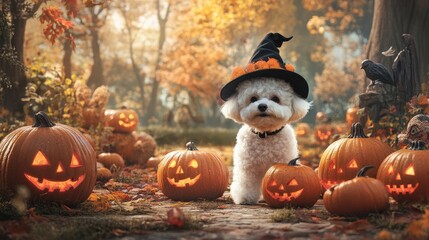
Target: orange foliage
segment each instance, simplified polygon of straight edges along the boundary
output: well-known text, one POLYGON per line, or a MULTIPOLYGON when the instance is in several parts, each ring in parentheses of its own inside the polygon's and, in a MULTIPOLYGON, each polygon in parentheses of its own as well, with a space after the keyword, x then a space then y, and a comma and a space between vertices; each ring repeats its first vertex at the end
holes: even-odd
POLYGON ((42 9, 42 13, 39 19, 42 24, 46 23, 48 25, 42 30, 45 36, 53 45, 57 38, 63 34, 65 34, 67 38, 71 41, 72 47, 75 50, 75 44, 74 39, 69 31, 73 26, 73 22, 69 21, 62 18, 62 12, 58 7, 48 6, 42 9))

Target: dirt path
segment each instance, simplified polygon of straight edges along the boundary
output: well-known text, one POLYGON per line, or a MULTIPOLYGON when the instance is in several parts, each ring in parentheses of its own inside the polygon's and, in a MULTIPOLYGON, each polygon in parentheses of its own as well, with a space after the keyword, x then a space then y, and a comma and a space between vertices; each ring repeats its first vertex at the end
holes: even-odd
POLYGON ((257 205, 234 205, 227 190, 221 198, 214 201, 175 202, 165 197, 157 187, 155 170, 151 169, 141 169, 134 167, 127 167, 120 176, 106 184, 98 184, 89 199, 74 209, 50 203, 37 204, 30 207, 26 215, 17 219, 0 221, 0 239, 77 239, 81 240, 90 239, 233 239, 371 239, 429 239, 429 205, 419 205, 399 206, 392 201, 390 210, 379 214, 373 214, 365 218, 342 218, 330 215, 325 209, 321 199, 311 209, 272 209, 262 202, 257 205), (168 217, 168 212, 176 211, 175 217, 168 217))

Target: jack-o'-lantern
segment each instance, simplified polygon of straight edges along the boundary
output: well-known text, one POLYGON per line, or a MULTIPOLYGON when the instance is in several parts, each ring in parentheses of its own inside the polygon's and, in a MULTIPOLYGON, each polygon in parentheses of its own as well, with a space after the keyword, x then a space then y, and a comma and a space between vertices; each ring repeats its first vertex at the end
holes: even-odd
POLYGON ((113 128, 115 132, 128 133, 132 133, 137 127, 139 122, 139 118, 137 114, 134 110, 123 107, 124 108, 118 109, 109 109, 105 110, 104 115, 105 113, 105 125, 113 128))
POLYGON ((373 168, 373 166, 364 166, 357 174, 355 178, 346 181, 334 186, 326 191, 323 196, 324 206, 330 213, 342 216, 364 216, 374 212, 381 212, 388 208, 389 204, 389 196, 382 182, 374 178, 368 177, 365 176, 365 172, 369 169, 373 168))
POLYGON ((332 136, 336 133, 335 129, 332 125, 328 124, 319 124, 321 125, 317 125, 314 131, 314 136, 317 141, 321 143, 327 143, 331 140, 332 136))
POLYGON ((180 150, 171 152, 164 156, 158 166, 157 177, 159 187, 166 196, 174 200, 187 201, 194 200, 199 198, 208 199, 215 199, 222 196, 228 185, 228 170, 225 164, 222 160, 219 155, 198 150, 192 142, 189 142, 185 151, 180 150))
POLYGON ((346 138, 340 139, 329 145, 323 153, 320 160, 318 174, 322 184, 325 189, 329 189, 330 187, 343 181, 349 180, 355 177, 358 170, 364 166, 369 165, 375 166, 368 172, 368 176, 375 177, 379 166, 386 156, 387 156, 394 151, 388 145, 377 139, 373 138, 368 138, 364 133, 362 125, 359 123, 354 123, 351 129, 351 134, 346 138))
POLYGON ((415 202, 429 203, 429 183, 428 179, 429 173, 429 149, 426 149, 424 141, 418 141, 416 142, 412 142, 409 149, 401 149, 387 156, 380 166, 377 173, 377 178, 383 182, 390 195, 397 201, 401 203, 406 202, 414 203, 415 202))
POLYGON ((312 207, 316 202, 320 196, 321 192, 321 188, 317 174, 313 170, 313 169, 307 166, 297 164, 298 158, 292 160, 287 164, 278 163, 269 168, 263 179, 262 186, 262 192, 264 199, 269 206, 275 208, 281 208, 287 206, 312 207))
POLYGON ((310 127, 309 124, 305 123, 298 123, 295 128, 295 132, 298 137, 304 137, 308 135, 310 131, 310 127))
POLYGON ((0 144, 0 171, 1 175, 0 186, 0 190, 10 190, 14 191, 16 187, 21 185, 27 187, 31 194, 31 198, 57 202, 72 206, 76 205, 86 200, 92 191, 96 180, 96 155, 94 150, 85 137, 77 130, 71 127, 61 124, 56 124, 51 121, 45 113, 40 112, 35 115, 35 124, 32 126, 27 126, 17 129, 6 136, 0 144))

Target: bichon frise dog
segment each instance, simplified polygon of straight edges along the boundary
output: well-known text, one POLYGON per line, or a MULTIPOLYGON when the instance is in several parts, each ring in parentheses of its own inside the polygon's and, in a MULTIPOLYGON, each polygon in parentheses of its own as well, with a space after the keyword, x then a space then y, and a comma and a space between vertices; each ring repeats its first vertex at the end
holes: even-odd
POLYGON ((233 160, 234 164, 233 173, 233 181, 230 188, 231 196, 236 204, 255 204, 261 199, 261 187, 263 176, 269 168, 276 163, 286 163, 294 158, 298 157, 298 152, 297 141, 293 130, 289 123, 299 120, 306 115, 310 106, 308 102, 296 95, 289 84, 282 80, 277 80, 273 78, 260 78, 258 79, 244 82, 238 85, 236 94, 231 97, 225 102, 221 108, 222 114, 226 117, 243 124, 237 135, 237 140, 234 150, 233 160))
POLYGON ((300 119, 305 116, 309 109, 311 104, 305 100, 309 91, 307 82, 302 76, 294 72, 294 68, 284 63, 279 54, 278 49, 284 41, 289 41, 292 37, 286 38, 277 33, 269 33, 259 45, 246 69, 239 67, 235 68, 232 75, 232 80, 221 89, 220 96, 225 102, 221 107, 221 112, 225 117, 243 125, 238 132, 233 157, 233 179, 230 189, 231 197, 236 204, 255 204, 262 198, 261 187, 263 176, 270 167, 276 163, 286 163, 298 156, 298 147, 294 131, 289 124, 300 119))

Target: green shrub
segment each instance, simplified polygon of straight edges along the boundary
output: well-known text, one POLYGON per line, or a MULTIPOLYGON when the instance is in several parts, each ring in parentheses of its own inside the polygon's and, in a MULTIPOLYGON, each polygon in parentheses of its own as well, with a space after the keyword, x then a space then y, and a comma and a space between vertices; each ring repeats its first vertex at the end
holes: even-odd
POLYGON ((150 126, 142 129, 141 130, 149 134, 154 137, 158 145, 181 145, 185 146, 186 142, 192 141, 199 145, 227 146, 234 145, 238 129, 212 128, 193 128, 185 130, 178 128, 154 126, 150 126))

